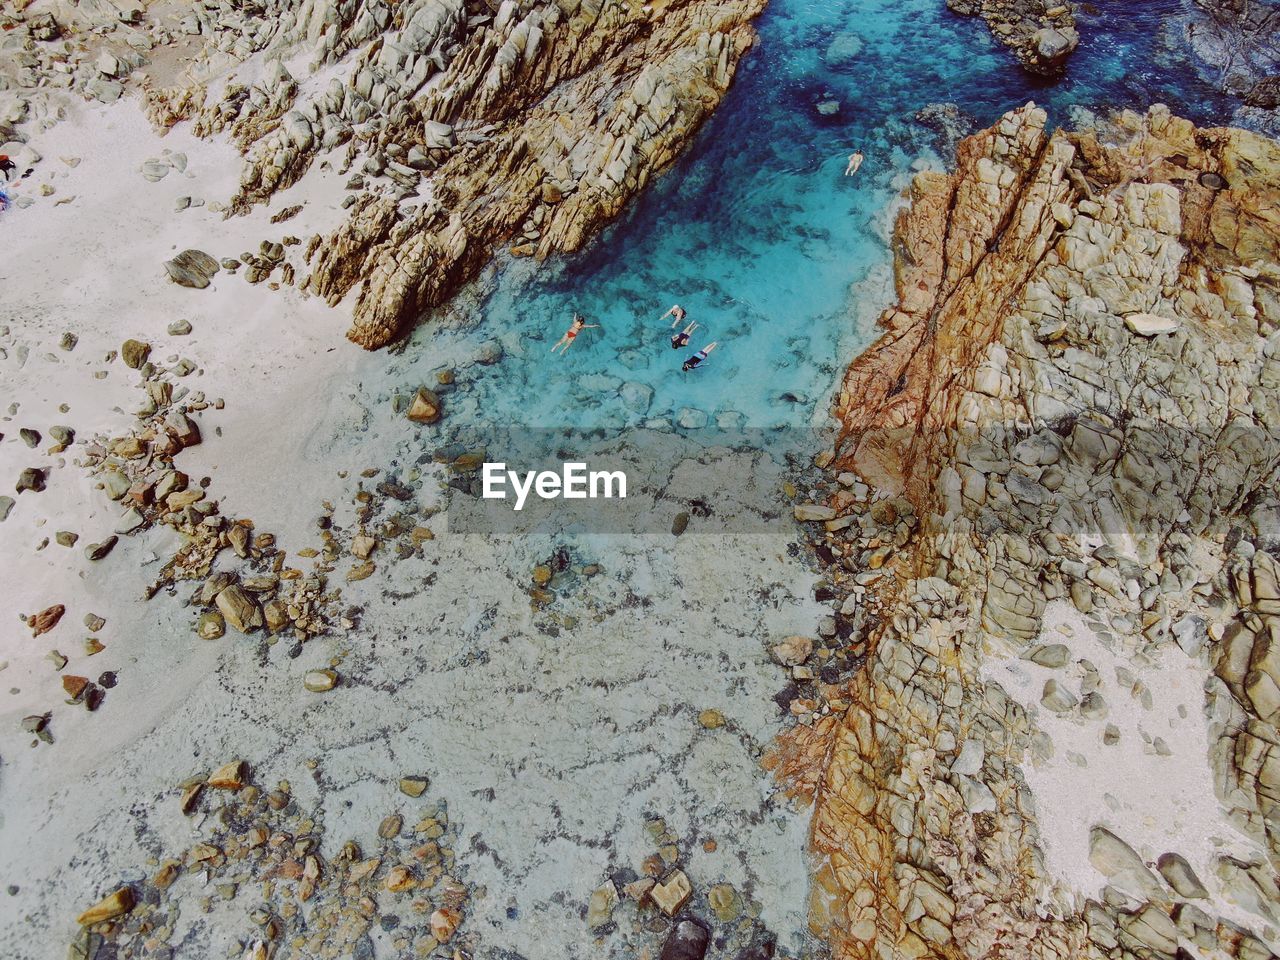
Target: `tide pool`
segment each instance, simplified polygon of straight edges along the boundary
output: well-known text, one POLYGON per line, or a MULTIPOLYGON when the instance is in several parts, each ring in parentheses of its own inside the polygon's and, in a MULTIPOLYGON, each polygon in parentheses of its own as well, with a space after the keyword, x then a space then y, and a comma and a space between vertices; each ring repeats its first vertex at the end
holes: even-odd
POLYGON ((758 23, 759 42, 746 58, 725 101, 680 160, 584 252, 536 267, 517 261, 501 269, 469 324, 447 329, 427 320, 408 345, 416 365, 474 357, 484 340, 496 339, 504 347, 501 362, 464 367, 448 406, 453 426, 515 425, 583 429, 680 420, 774 428, 822 423, 834 388, 848 362, 877 335, 873 320, 891 300, 888 235, 893 207, 915 169, 943 166, 956 136, 991 124, 1005 111, 1033 99, 1049 110, 1051 125, 1070 125, 1098 113, 1162 102, 1196 122, 1225 123, 1231 109, 1184 59, 1180 2, 1106 3, 1080 23, 1085 38, 1065 77, 1050 82, 1024 74, 978 19, 953 16, 940 0, 774 0, 758 23), (659 318, 675 302, 700 324, 688 349, 672 350, 670 322, 659 318), (565 357, 549 353, 577 311, 602 328, 585 330, 565 357), (719 347, 698 370, 682 374, 680 361, 711 340, 719 347), (855 177, 843 177, 847 156, 858 148, 867 158, 855 177))

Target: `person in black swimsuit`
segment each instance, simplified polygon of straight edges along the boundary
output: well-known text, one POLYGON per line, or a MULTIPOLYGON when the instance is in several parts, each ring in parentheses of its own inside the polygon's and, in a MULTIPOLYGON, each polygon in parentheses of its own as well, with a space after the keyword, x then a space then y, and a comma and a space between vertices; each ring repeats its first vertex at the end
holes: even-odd
POLYGON ((679 333, 671 337, 671 348, 678 349, 687 346, 690 341, 691 335, 694 330, 698 325, 697 321, 692 321, 679 333))
POLYGON ((717 342, 713 341, 687 359, 682 365, 682 371, 688 372, 698 367, 702 362, 706 360, 709 353, 717 347, 717 342))

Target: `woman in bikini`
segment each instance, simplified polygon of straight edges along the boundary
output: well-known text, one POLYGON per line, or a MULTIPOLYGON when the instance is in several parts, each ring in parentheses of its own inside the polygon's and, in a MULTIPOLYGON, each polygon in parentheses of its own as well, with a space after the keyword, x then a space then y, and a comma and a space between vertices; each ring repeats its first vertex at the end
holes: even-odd
POLYGON ((717 347, 717 342, 713 341, 687 359, 682 365, 682 371, 688 372, 698 367, 702 362, 706 360, 709 353, 717 347))
POLYGON ((575 313, 571 325, 559 341, 551 347, 551 352, 555 352, 556 349, 563 346, 562 355, 566 352, 581 331, 585 329, 600 327, 596 324, 587 324, 584 318, 575 313))
POLYGON ((671 348, 678 349, 687 346, 690 341, 691 335, 694 330, 698 325, 697 321, 692 321, 679 333, 671 337, 671 348))

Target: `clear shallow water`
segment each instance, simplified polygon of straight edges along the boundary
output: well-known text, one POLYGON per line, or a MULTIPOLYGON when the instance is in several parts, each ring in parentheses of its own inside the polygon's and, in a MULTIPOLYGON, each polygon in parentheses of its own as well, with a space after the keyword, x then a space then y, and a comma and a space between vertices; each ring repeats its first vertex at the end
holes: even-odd
POLYGON ((929 104, 953 103, 974 130, 1030 99, 1049 108, 1051 124, 1070 125, 1082 109, 1103 112, 1161 101, 1197 122, 1225 122, 1231 109, 1198 75, 1173 37, 1180 28, 1179 0, 1104 3, 1082 23, 1085 40, 1066 77, 1050 83, 1027 75, 994 43, 982 21, 950 15, 942 0, 773 0, 759 23, 760 42, 746 59, 727 98, 684 156, 586 251, 531 272, 519 266, 501 271, 477 326, 459 331, 426 324, 409 348, 423 362, 473 356, 480 341, 496 337, 505 349, 501 363, 465 368, 450 404, 450 424, 595 428, 677 418, 684 407, 703 411, 710 420, 764 427, 807 424, 824 417, 832 389, 850 359, 875 336, 873 319, 889 301, 888 223, 892 202, 923 162, 938 166, 951 143, 914 117, 929 104), (669 322, 658 318, 677 301, 701 324, 689 349, 671 350, 669 322), (585 331, 564 358, 548 353, 576 310, 604 328, 585 331), (711 339, 720 346, 697 372, 681 373, 680 361, 711 339), (653 390, 649 408, 619 395, 624 382, 653 390), (858 176, 842 177, 848 154, 856 147, 867 155, 858 176))

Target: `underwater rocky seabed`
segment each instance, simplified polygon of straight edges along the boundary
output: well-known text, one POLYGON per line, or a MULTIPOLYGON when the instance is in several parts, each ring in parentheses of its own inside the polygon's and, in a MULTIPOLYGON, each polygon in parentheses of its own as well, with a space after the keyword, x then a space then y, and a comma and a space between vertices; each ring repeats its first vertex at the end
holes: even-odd
MULTIPOLYGON (((754 763, 780 727, 771 698, 782 673, 762 659, 760 640, 808 630, 822 613, 784 538, 662 543, 583 537, 443 546, 447 563, 350 594, 364 604, 363 637, 324 709, 306 705, 280 648, 218 663, 207 647, 196 655, 217 680, 176 696, 150 681, 151 696, 210 721, 190 730, 141 730, 133 755, 89 784, 153 777, 170 783, 235 753, 275 778, 289 776, 303 804, 320 804, 331 836, 372 836, 368 815, 403 805, 394 776, 430 771, 430 797, 446 797, 462 876, 486 892, 466 906, 479 957, 632 956, 663 933, 633 927, 625 906, 601 947, 581 917, 591 892, 610 875, 622 879, 672 838, 697 889, 694 910, 710 920, 706 893, 716 882, 730 882, 791 953, 822 950, 804 934, 806 817, 776 796, 754 763), (575 567, 599 563, 604 580, 574 573, 559 586, 564 602, 551 616, 530 613, 522 586, 559 545, 570 549, 575 567), (729 717, 725 728, 696 722, 707 707, 729 717), (672 836, 645 830, 650 817, 665 817, 672 836), (304 774, 302 757, 323 757, 320 770, 304 774)), ((442 436, 495 423, 584 429, 702 414, 763 428, 823 426, 830 395, 848 361, 876 335, 871 323, 889 300, 888 214, 913 169, 950 157, 954 139, 1030 98, 1048 107, 1052 123, 1160 101, 1197 122, 1223 122, 1231 106, 1189 69, 1178 37, 1177 4, 1081 19, 1085 40, 1064 80, 1045 84, 1023 76, 976 22, 951 17, 937 2, 799 4, 778 0, 759 21, 761 37, 723 105, 679 162, 585 253, 538 268, 516 261, 495 270, 458 303, 483 303, 475 326, 424 324, 397 354, 360 367, 371 386, 353 389, 307 445, 311 460, 375 465, 401 475, 442 436), (442 430, 407 442, 390 413, 390 385, 428 382, 436 368, 461 369, 442 430), (721 347, 702 371, 683 376, 658 316, 678 300, 721 347), (575 309, 601 323, 560 360, 546 355, 575 309), (920 110, 949 102, 957 107, 950 136, 914 118, 920 110), (617 390, 625 382, 653 390, 647 410, 624 403, 617 390), (839 176, 854 146, 869 158, 855 179, 839 176)), ((109 884, 144 872, 119 853, 163 855, 186 837, 186 825, 121 805, 104 821, 63 838, 54 857, 109 884)), ((235 902, 185 911, 178 927, 191 945, 217 953, 252 932, 235 902)), ((185 635, 187 615, 156 602, 114 628, 185 635)), ((32 952, 21 929, 4 932, 15 956, 57 955, 71 920, 45 914, 35 927, 51 940, 32 952)), ((63 903, 48 879, 24 889, 21 910, 39 914, 41 898, 63 903)), ((141 593, 148 577, 135 571, 91 590, 141 593)), ((150 665, 177 673, 190 665, 172 649, 150 665)), ((392 951, 394 924, 371 937, 380 955, 392 951)), ((734 947, 750 936, 725 922, 716 935, 734 947)))

